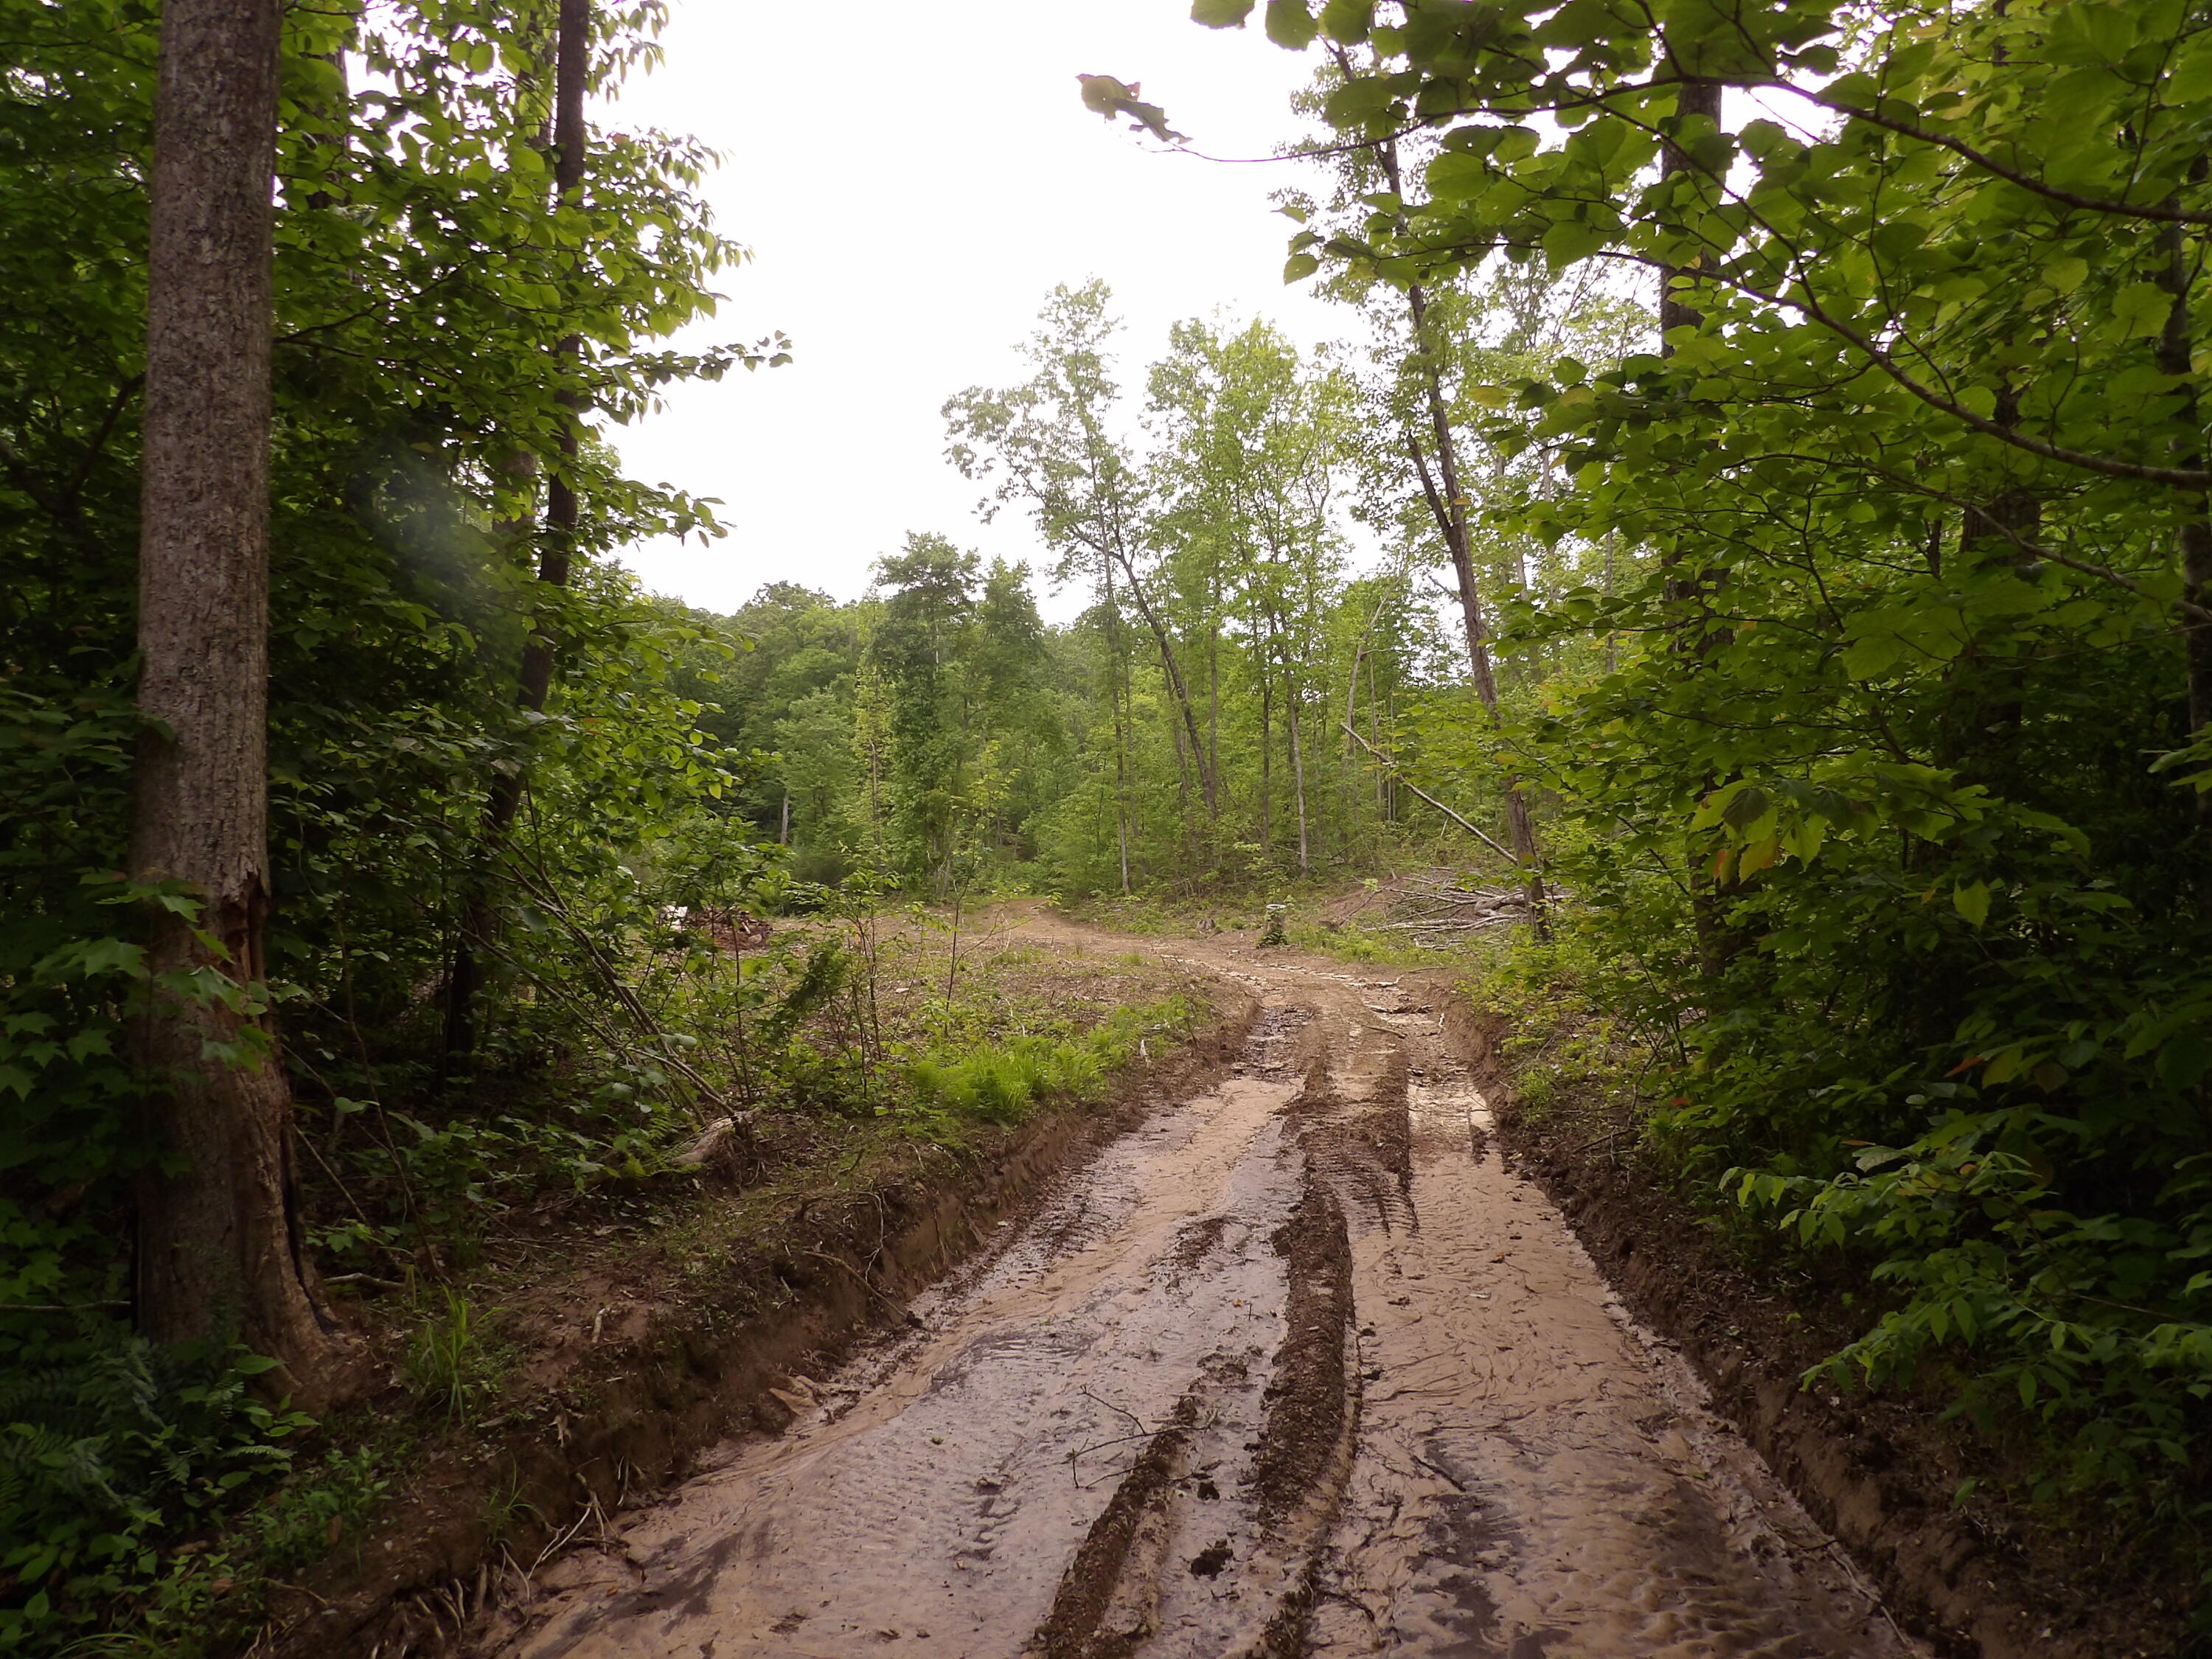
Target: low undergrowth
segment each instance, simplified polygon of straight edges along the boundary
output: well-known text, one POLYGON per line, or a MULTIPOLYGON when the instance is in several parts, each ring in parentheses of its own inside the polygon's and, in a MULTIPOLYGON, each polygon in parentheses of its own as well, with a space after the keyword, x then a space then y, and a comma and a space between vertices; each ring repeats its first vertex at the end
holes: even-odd
POLYGON ((1187 994, 1176 994, 1147 1005, 1114 1008, 1087 1030, 1065 1036, 1033 1034, 1012 1037, 1002 1043, 959 1058, 920 1058, 910 1063, 906 1074, 917 1105, 988 1123, 1006 1125, 1018 1121, 1047 1097, 1091 1098, 1111 1073, 1148 1052, 1151 1042, 1170 1043, 1191 1027, 1200 1006, 1187 994))

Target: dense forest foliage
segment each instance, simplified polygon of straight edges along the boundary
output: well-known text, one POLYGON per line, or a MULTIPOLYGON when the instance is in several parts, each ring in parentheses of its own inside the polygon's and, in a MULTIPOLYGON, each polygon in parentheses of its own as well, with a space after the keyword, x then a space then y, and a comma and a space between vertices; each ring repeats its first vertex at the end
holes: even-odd
MULTIPOLYGON (((1181 323, 1137 392, 1118 386, 1109 295, 1097 283, 1053 295, 1026 349, 1035 377, 1012 389, 964 391, 945 405, 955 462, 992 490, 986 509, 1031 515, 1052 564, 1043 575, 1090 601, 1067 628, 1039 622, 1031 572, 979 561, 930 532, 878 563, 875 592, 854 605, 778 585, 726 623, 750 647, 719 673, 726 691, 702 724, 735 749, 765 757, 736 797, 757 830, 790 846, 794 872, 813 881, 869 880, 937 897, 990 886, 1079 896, 1158 890, 1186 896, 1267 882, 1364 874, 1457 831, 1399 787, 1399 764, 1421 750, 1420 722, 1449 727, 1467 694, 1464 651, 1439 618, 1426 544, 1436 538, 1403 453, 1387 441, 1404 350, 1382 341, 1373 368, 1307 358, 1267 324, 1181 323)), ((1528 283, 1498 301, 1505 343, 1480 349, 1486 361, 1525 367, 1547 362, 1571 342, 1634 328, 1641 313, 1620 301, 1528 283)), ((1527 540, 1485 549, 1485 575, 1527 592, 1564 592, 1573 570, 1527 540)), ((1509 696, 1532 691, 1537 668, 1516 658, 1498 665, 1509 696)), ((1478 777, 1482 762, 1461 744, 1450 752, 1478 777)))
MULTIPOLYGON (((210 1305, 207 1338, 177 1348, 131 1338, 133 1213, 178 1163, 147 1127, 133 1029, 157 994, 232 1010, 243 1043, 276 1011, 301 1117, 297 1174, 327 1191, 292 1220, 325 1271, 392 1273, 435 1215, 495 1196, 503 1182, 589 1178, 667 1136, 674 1074, 644 1021, 580 1042, 563 1032, 562 1000, 601 1003, 596 955, 660 896, 623 860, 643 845, 670 848, 651 880, 684 895, 716 879, 734 841, 713 799, 734 775, 674 679, 697 634, 645 599, 603 556, 641 534, 712 524, 703 505, 624 480, 603 447, 573 439, 574 408, 635 416, 672 380, 763 362, 776 345, 675 356, 650 342, 710 307, 709 281, 738 258, 693 193, 705 156, 684 138, 646 134, 592 144, 586 187, 554 199, 554 8, 437 3, 287 13, 276 161, 268 732, 270 926, 264 989, 203 966, 148 982, 154 916, 193 914, 193 894, 130 875, 142 624, 134 605, 148 285, 148 159, 155 93, 156 9, 129 0, 58 7, 30 0, 5 8, 5 375, 0 375, 0 1640, 64 1642, 116 1590, 174 1577, 151 1540, 186 1536, 283 1460, 288 1418, 248 1396, 223 1336, 243 1310, 210 1305), (521 1113, 467 1079, 551 1067, 564 1085, 521 1113), (529 696, 533 642, 558 641, 550 695, 529 696), (548 527, 548 489, 581 507, 548 527)), ((597 19, 588 77, 605 86, 649 57, 660 9, 648 3, 597 19)))
MULTIPOLYGON (((779 338, 683 354, 653 343, 715 305, 711 284, 740 260, 696 195, 705 155, 668 134, 580 135, 556 106, 651 64, 661 8, 436 3, 287 15, 275 157, 269 490, 266 929, 258 974, 202 928, 197 960, 156 957, 161 918, 204 918, 201 894, 133 867, 148 719, 135 680, 160 612, 139 594, 149 171, 160 18, 118 3, 9 12, 6 374, 0 428, 7 625, 0 701, 5 936, 0 936, 0 1631, 38 1649, 124 1617, 189 1632, 225 1558, 162 1547, 204 1534, 284 1474, 310 1421, 282 1398, 342 1399, 359 1366, 341 1341, 313 1364, 248 1304, 204 1297, 191 1340, 148 1316, 140 1219, 155 1194, 224 1176, 167 1146, 143 1033, 165 1001, 215 1019, 204 1068, 279 1068, 283 1212, 264 1218, 325 1326, 332 1285, 413 1285, 429 1313, 493 1217, 535 1194, 647 1176, 731 1105, 764 1101, 844 1115, 1003 1109, 1134 1043, 1121 1027, 1018 1036, 1001 1063, 963 1048, 952 1020, 889 1037, 870 1000, 875 909, 1012 886, 1077 895, 1361 869, 1401 836, 1432 839, 1343 723, 1387 747, 1412 694, 1449 681, 1402 553, 1382 575, 1354 575, 1345 542, 1374 482, 1358 379, 1258 327, 1187 325, 1129 401, 1113 385, 1108 295, 1094 285, 1050 298, 1025 386, 954 398, 948 439, 1092 602, 1072 628, 1040 623, 1033 578, 919 529, 857 604, 777 587, 730 618, 644 595, 613 555, 654 533, 716 532, 711 506, 629 480, 588 422, 644 416, 669 383, 783 362, 779 338), (684 916, 823 918, 734 963, 684 916)), ((255 1546, 277 1571, 323 1535, 313 1529, 255 1546)))
MULTIPOLYGON (((1523 652, 1583 653, 1488 737, 1553 815, 1548 867, 1573 895, 1567 952, 1601 1005, 1643 1021, 1655 1065, 1649 1137, 1692 1188, 1768 1220, 1809 1260, 1873 1276, 1862 1335, 1835 1363, 1838 1378, 1930 1385, 2031 1453, 2041 1498, 2098 1492, 2202 1540, 2212 1387, 2212 1051, 2206 946, 2212 727, 2212 526, 2203 410, 2212 20, 2184 0, 2053 0, 2053 3, 1505 8, 1332 3, 1267 6, 1267 33, 1328 60, 1317 100, 1340 188, 1301 203, 1290 271, 1407 305, 1520 272, 1605 270, 1662 288, 1658 338, 1466 389, 1496 411, 1469 434, 1509 471, 1482 533, 1533 541, 1610 580, 1494 592, 1506 638, 1523 652)), ((1200 21, 1231 25, 1255 8, 1200 0, 1200 21)))
POLYGON ((211 1592, 178 1544, 270 1488, 310 1424, 255 1376, 342 1399, 345 1378, 263 1339, 250 1307, 208 1307, 194 1341, 146 1317, 133 1231, 191 1167, 161 1135, 147 1024, 193 1006, 231 1034, 196 1061, 281 1079, 291 1257, 318 1311, 326 1279, 433 1285, 503 1206, 659 1170, 705 1120, 743 1102, 872 1120, 945 1095, 946 1055, 886 1045, 866 1002, 875 917, 1003 891, 1238 902, 1465 858, 1526 888, 1531 926, 1493 975, 1626 1020, 1649 1157, 1756 1251, 1857 1285, 1859 1332, 1832 1376, 1956 1401, 2033 1471, 2026 1493, 2194 1550, 2211 1508, 2212 1291, 2212 473, 2202 417, 2212 17, 2186 0, 1637 7, 1197 0, 1202 24, 1263 23, 1317 70, 1281 168, 1291 280, 1320 283, 1351 343, 1304 349, 1267 325, 1196 315, 1161 343, 1121 339, 1105 287, 1073 282, 1045 299, 1018 385, 946 390, 947 460, 1036 538, 1032 565, 982 564, 957 525, 916 526, 858 600, 775 584, 726 618, 644 594, 616 556, 650 536, 716 531, 712 505, 624 477, 601 424, 647 416, 671 383, 785 360, 778 337, 670 351, 740 258, 698 195, 708 155, 681 136, 586 131, 580 99, 651 66, 660 4, 411 0, 287 11, 276 112, 268 544, 267 927, 258 974, 203 934, 185 968, 159 954, 205 896, 143 868, 148 611, 138 594, 158 14, 138 0, 0 0, 10 52, 0 113, 0 1638, 38 1650, 211 1592), (736 961, 683 918, 811 918, 736 961), (1047 584, 1081 603, 1065 626, 1040 618, 1047 584))

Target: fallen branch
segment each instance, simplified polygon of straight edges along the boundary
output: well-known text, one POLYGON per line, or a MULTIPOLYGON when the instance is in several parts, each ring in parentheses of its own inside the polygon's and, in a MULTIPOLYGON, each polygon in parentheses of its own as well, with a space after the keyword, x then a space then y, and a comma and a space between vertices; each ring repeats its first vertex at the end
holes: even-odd
POLYGON ((1521 862, 1513 854, 1458 812, 1407 779, 1390 757, 1373 746, 1347 722, 1341 722, 1342 728, 1368 753, 1389 768, 1393 775, 1418 797, 1517 866, 1521 862))

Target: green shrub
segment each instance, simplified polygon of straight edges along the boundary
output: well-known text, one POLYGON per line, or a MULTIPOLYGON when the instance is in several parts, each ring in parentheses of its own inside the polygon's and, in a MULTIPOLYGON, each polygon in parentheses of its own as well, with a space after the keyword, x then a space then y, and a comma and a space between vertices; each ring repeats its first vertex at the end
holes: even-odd
POLYGON ((102 1628, 126 1607, 145 1613, 194 1604, 213 1577, 219 1557, 169 1557, 165 1547, 205 1532, 291 1467, 297 1436, 313 1425, 307 1416, 256 1397, 251 1382, 274 1364, 239 1349, 216 1356, 160 1349, 109 1322, 83 1321, 72 1339, 0 1367, 0 1649, 47 1653, 102 1628))

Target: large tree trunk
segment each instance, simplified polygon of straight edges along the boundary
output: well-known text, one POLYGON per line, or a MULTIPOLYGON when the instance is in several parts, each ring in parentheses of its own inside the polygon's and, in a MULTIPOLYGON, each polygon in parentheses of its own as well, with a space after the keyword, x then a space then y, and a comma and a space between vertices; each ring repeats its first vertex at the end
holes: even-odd
POLYGON ((283 1364, 282 1385, 301 1404, 325 1405, 346 1390, 345 1348, 318 1305, 292 1214, 290 1098, 263 1002, 264 925, 269 908, 266 759, 273 169, 279 58, 279 0, 167 0, 162 13, 151 200, 139 605, 140 708, 149 725, 139 754, 131 870, 137 881, 178 883, 199 902, 198 923, 157 908, 147 961, 155 989, 135 1032, 145 1077, 148 1139, 183 1167, 150 1170, 138 1190, 137 1315, 143 1334, 159 1342, 241 1340, 283 1364), (185 975, 218 986, 220 998, 184 993, 185 975))

